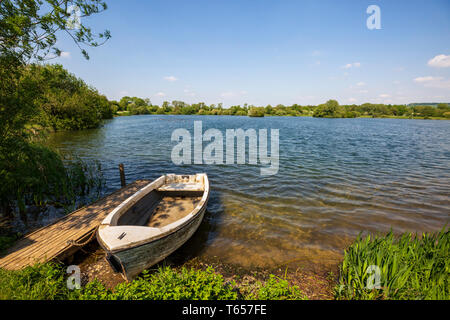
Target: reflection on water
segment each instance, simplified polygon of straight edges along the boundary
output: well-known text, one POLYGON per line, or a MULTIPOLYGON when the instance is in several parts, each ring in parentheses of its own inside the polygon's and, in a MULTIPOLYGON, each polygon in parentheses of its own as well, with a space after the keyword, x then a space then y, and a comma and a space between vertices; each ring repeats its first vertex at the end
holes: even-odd
POLYGON ((272 267, 288 262, 293 266, 312 267, 337 263, 343 249, 361 232, 387 232, 392 228, 395 232, 440 230, 450 219, 450 121, 375 119, 324 119, 281 117, 259 118, 216 116, 134 116, 116 118, 97 130, 53 134, 50 142, 64 152, 72 152, 85 159, 97 159, 102 163, 109 193, 120 187, 118 164, 124 163, 128 182, 138 179, 154 179, 164 173, 208 173, 211 182, 212 190, 205 221, 184 250, 208 257, 216 257, 223 262, 233 263, 248 267, 253 266, 272 267), (275 176, 260 176, 259 166, 241 165, 192 165, 176 166, 172 164, 170 154, 175 143, 171 142, 172 131, 178 128, 186 128, 193 134, 193 120, 203 120, 203 131, 212 128, 219 129, 224 134, 226 129, 247 128, 280 129, 280 170, 275 176))

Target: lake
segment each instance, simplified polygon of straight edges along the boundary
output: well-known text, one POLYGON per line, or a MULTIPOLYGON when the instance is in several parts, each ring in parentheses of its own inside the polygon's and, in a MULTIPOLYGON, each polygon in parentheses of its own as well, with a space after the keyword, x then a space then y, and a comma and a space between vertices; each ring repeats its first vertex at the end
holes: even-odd
POLYGON ((97 159, 102 164, 108 193, 120 187, 118 164, 124 163, 127 183, 139 179, 154 179, 165 173, 188 173, 206 172, 210 179, 212 191, 203 223, 196 234, 182 249, 186 254, 213 259, 247 268, 256 267, 271 268, 285 265, 315 269, 335 265, 342 256, 343 250, 360 232, 385 233, 391 229, 397 233, 406 231, 419 232, 441 230, 450 220, 450 121, 387 119, 320 119, 305 117, 274 117, 258 118, 223 116, 183 116, 149 115, 142 116, 119 117, 107 122, 101 129, 55 133, 50 138, 51 143, 65 153, 71 153, 85 159, 97 159), (260 176, 260 165, 173 165, 171 158, 172 149, 177 143, 171 141, 172 132, 178 128, 187 128, 193 135, 194 121, 202 121, 203 129, 216 128, 225 135, 226 129, 279 129, 279 172, 274 176, 260 176))

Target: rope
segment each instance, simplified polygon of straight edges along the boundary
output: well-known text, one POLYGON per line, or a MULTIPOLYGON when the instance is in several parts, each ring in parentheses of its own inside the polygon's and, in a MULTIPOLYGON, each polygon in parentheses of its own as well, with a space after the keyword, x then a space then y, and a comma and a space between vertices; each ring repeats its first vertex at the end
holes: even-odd
POLYGON ((98 225, 92 232, 88 239, 84 242, 83 243, 79 243, 74 240, 69 240, 66 242, 70 245, 81 247, 84 246, 90 242, 93 238, 97 231, 99 227, 98 225))

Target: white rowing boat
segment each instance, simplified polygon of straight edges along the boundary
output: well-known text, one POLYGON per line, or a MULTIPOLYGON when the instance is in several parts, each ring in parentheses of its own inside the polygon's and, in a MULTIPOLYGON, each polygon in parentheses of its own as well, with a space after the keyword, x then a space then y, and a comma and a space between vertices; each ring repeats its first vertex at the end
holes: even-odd
POLYGON ((122 272, 125 279, 130 280, 147 268, 159 262, 168 256, 188 240, 195 232, 203 219, 210 191, 208 178, 206 174, 187 175, 179 175, 169 174, 160 177, 137 192, 118 206, 103 220, 97 232, 98 241, 107 254, 107 259, 115 270, 122 272))

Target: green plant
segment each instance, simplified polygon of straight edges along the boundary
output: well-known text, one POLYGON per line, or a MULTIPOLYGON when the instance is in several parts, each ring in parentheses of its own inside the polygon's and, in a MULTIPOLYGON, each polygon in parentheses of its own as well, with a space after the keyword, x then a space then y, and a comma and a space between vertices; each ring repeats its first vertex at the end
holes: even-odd
POLYGON ((437 233, 425 233, 420 237, 407 232, 397 239, 392 232, 383 237, 374 237, 368 236, 363 239, 359 237, 345 252, 344 259, 340 268, 339 282, 335 289, 336 298, 341 299, 450 299, 449 281, 450 271, 450 232, 444 229, 437 233), (367 284, 372 281, 373 274, 368 266, 376 266, 380 273, 380 288, 368 289, 367 284))
POLYGON ((290 286, 287 280, 277 277, 274 275, 270 275, 268 280, 263 284, 258 281, 256 293, 251 293, 245 297, 247 299, 272 300, 303 300, 308 299, 297 286, 290 286))
POLYGON ((234 283, 226 283, 221 275, 215 273, 213 269, 209 268, 205 271, 183 268, 178 272, 170 267, 165 267, 152 274, 146 271, 138 278, 128 283, 122 283, 118 285, 112 290, 106 289, 103 285, 96 281, 92 282, 85 287, 80 299, 136 300, 224 300, 228 300, 237 299, 237 294, 233 288, 234 283))
POLYGON ((77 291, 71 292, 66 285, 66 276, 63 270, 62 266, 52 263, 40 264, 17 271, 11 271, 0 269, 0 299, 23 300, 47 300, 68 299, 77 295, 77 291))
POLYGON ((0 236, 0 254, 2 254, 6 249, 12 245, 17 238, 16 236, 0 236))

